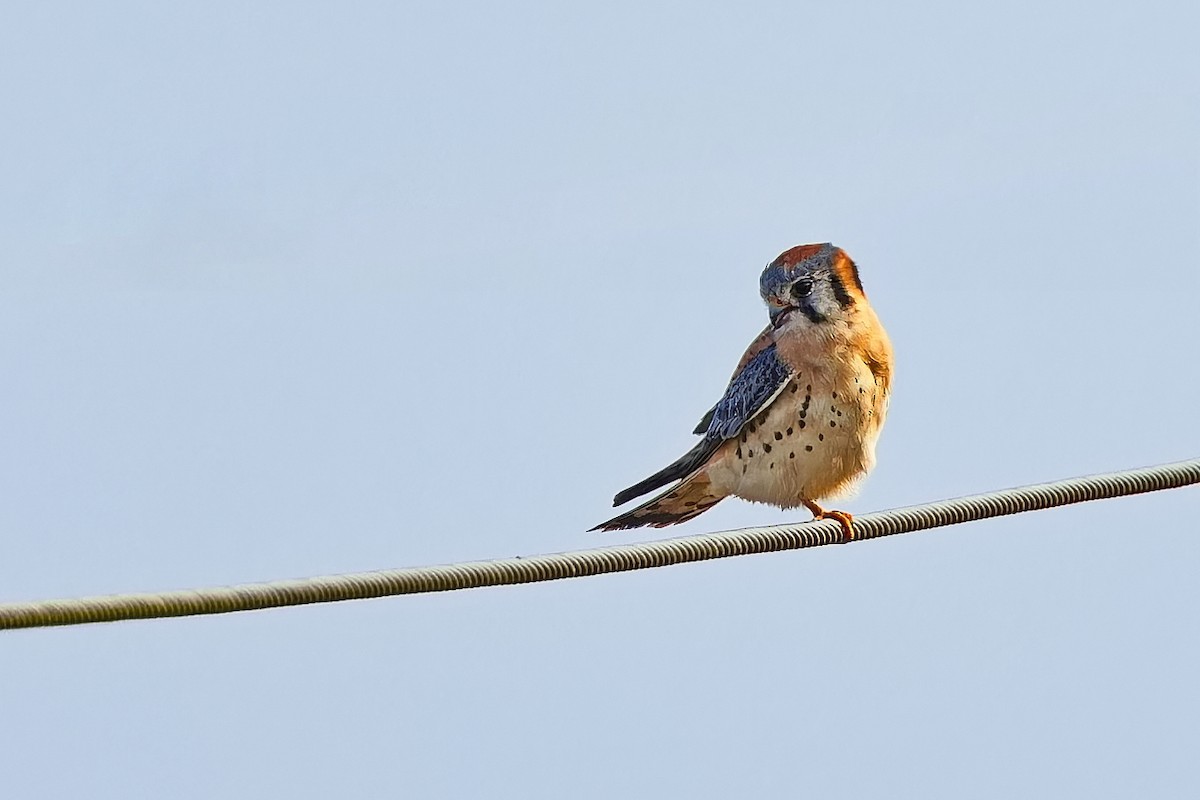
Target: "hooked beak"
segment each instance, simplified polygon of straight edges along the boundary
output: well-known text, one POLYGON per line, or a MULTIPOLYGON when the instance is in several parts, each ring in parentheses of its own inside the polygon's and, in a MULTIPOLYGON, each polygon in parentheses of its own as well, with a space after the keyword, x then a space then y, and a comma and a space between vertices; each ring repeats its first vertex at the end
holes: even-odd
POLYGON ((772 296, 768 299, 769 311, 769 317, 772 328, 777 329, 783 325, 789 317, 791 312, 796 309, 788 304, 781 302, 776 296, 772 296))

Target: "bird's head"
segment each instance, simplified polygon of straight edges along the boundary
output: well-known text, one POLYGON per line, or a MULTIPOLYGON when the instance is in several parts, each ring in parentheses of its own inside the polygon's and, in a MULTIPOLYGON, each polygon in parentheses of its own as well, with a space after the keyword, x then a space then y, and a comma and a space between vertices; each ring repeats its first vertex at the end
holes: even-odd
POLYGON ((785 251, 765 268, 760 279, 760 292, 768 307, 773 328, 799 331, 838 322, 848 317, 857 303, 867 303, 856 266, 844 251, 828 243, 800 245, 785 251))

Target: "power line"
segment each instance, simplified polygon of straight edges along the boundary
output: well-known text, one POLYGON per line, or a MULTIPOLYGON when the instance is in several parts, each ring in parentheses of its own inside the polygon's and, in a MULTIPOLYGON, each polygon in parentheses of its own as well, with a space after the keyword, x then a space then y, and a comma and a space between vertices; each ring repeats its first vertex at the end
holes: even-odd
MULTIPOLYGON (((347 574, 202 589, 0 604, 0 630, 233 612, 287 606, 546 581, 663 566, 705 560, 841 543, 841 525, 833 520, 736 530, 557 554, 347 574)), ((857 516, 854 522, 856 541, 1082 502, 1162 490, 1200 483, 1200 458, 1165 465, 1040 484, 857 516)))

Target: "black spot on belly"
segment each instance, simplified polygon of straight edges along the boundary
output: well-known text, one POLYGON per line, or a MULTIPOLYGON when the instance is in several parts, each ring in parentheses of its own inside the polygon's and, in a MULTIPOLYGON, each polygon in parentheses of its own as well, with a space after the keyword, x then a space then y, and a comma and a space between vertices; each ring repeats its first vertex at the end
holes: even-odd
POLYGON ((740 447, 740 443, 737 448, 735 453, 737 458, 740 459, 743 457, 741 445, 740 447))
POLYGON ((801 417, 798 424, 800 429, 804 429, 806 427, 806 423, 804 419, 802 418, 801 417))
POLYGON ((838 426, 837 425, 836 421, 832 420, 830 420, 830 426, 831 428, 835 428, 838 426))
POLYGON ((763 448, 764 452, 769 453, 771 452, 772 448, 772 446, 768 443, 763 443, 763 448))
POLYGON ((752 458, 754 453, 753 449, 748 449, 747 452, 747 458, 752 458))
POLYGON ((806 451, 810 452, 813 450, 813 446, 811 445, 806 445, 805 447, 806 451))
POLYGON ((795 452, 793 451, 789 453, 789 457, 790 459, 794 459, 795 457, 795 452))
POLYGON ((781 441, 783 438, 783 433, 779 431, 774 432, 774 437, 777 441, 781 441))
POLYGON ((752 433, 756 432, 756 427, 757 429, 756 423, 752 421, 747 426, 750 433, 752 433))
POLYGON ((789 427, 786 431, 786 435, 790 437, 791 436, 792 436, 794 431, 792 427, 789 427))
POLYGON ((834 392, 832 392, 832 398, 835 399, 837 398, 837 394, 836 391, 834 392))
POLYGON ((819 441, 824 441, 824 434, 822 433, 823 434, 819 434, 818 437, 819 441))

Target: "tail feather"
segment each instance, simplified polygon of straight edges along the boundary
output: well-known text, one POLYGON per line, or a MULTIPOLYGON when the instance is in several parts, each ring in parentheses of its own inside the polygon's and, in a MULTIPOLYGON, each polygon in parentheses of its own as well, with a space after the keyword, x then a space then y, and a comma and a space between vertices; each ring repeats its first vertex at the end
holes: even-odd
POLYGON ((724 496, 714 492, 707 476, 698 472, 676 486, 631 510, 597 526, 591 530, 612 531, 643 527, 662 527, 687 521, 701 514, 722 500, 724 496))
POLYGON ((711 440, 707 436, 687 453, 671 464, 647 478, 615 495, 613 506, 619 506, 635 498, 673 482, 685 478, 705 463, 723 442, 719 440, 711 440))

